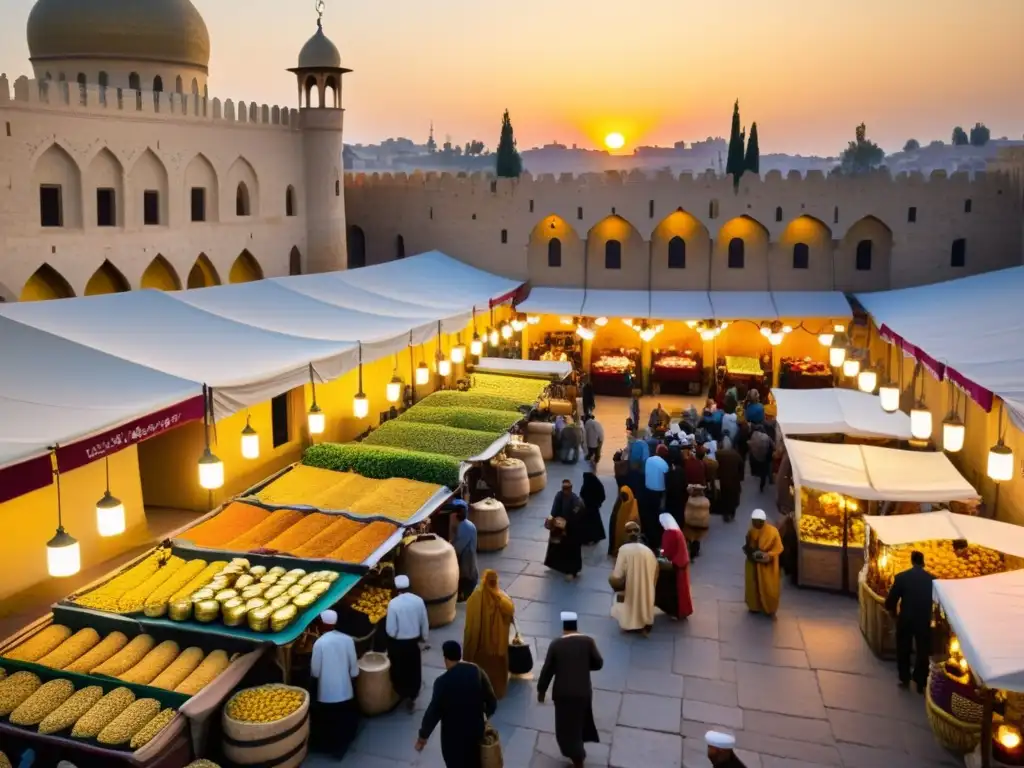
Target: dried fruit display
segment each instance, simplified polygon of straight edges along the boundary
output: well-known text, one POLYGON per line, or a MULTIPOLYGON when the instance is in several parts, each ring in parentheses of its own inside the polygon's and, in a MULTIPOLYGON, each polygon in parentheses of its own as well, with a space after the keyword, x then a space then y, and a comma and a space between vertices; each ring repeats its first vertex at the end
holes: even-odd
POLYGON ((888 548, 882 556, 871 561, 868 570, 868 584, 876 594, 883 596, 887 595, 895 575, 911 567, 910 557, 913 551, 919 551, 925 556, 925 569, 938 579, 954 579, 973 578, 1003 572, 1006 568, 1003 555, 994 550, 971 543, 957 550, 949 540, 933 540, 912 543, 888 548))
POLYGON ((321 513, 311 513, 305 515, 303 519, 294 524, 266 544, 267 549, 285 553, 291 553, 308 542, 336 521, 337 517, 321 513))
POLYGON ((399 417, 399 421, 425 423, 478 431, 498 433, 506 431, 521 419, 521 413, 503 410, 463 407, 442 407, 428 406, 421 403, 410 408, 399 417))
POLYGON ((217 515, 182 533, 180 537, 190 541, 199 546, 215 548, 223 545, 264 521, 270 513, 262 508, 239 502, 233 502, 227 506, 217 515))
POLYGON ((353 502, 377 489, 381 481, 377 479, 364 477, 353 473, 347 473, 343 476, 348 478, 344 483, 340 483, 315 495, 304 497, 309 500, 304 503, 323 509, 334 510, 347 510, 353 502))
POLYGON ((384 423, 363 440, 364 445, 385 446, 454 457, 458 459, 464 459, 478 455, 487 449, 501 434, 496 432, 484 432, 395 420, 384 423))
POLYGON ((274 512, 260 524, 249 530, 244 532, 234 539, 222 545, 224 549, 243 552, 262 547, 268 542, 285 531, 289 527, 302 519, 302 513, 296 510, 280 510, 274 512))
POLYGON ((362 563, 390 537, 394 534, 399 526, 389 523, 376 521, 365 526, 342 545, 326 556, 329 559, 355 564, 362 563))
POLYGON ((844 520, 847 531, 847 548, 863 547, 865 540, 865 529, 862 517, 862 503, 856 500, 835 492, 824 492, 820 493, 801 487, 799 530, 800 539, 807 542, 835 546, 842 546, 844 520))
POLYGON ((231 698, 225 708, 226 715, 233 720, 250 723, 268 723, 284 719, 295 712, 306 702, 308 695, 304 690, 289 686, 270 684, 240 691, 231 698))
POLYGON ((372 624, 376 624, 386 616, 388 605, 393 595, 390 590, 378 587, 365 587, 359 595, 351 604, 351 608, 367 616, 372 624))
POLYGON ((293 554, 298 557, 313 558, 324 557, 339 547, 363 528, 366 524, 344 517, 338 516, 326 529, 303 545, 294 550, 293 554))
MULTIPOLYGON (((361 443, 338 444, 334 443, 316 444, 305 451, 303 459, 305 465, 343 471, 352 471, 364 476, 380 479, 399 477, 455 488, 459 485, 460 460, 449 456, 361 443)), ((462 394, 443 392, 435 394, 462 394)))
POLYGON ((273 481, 255 495, 263 503, 276 506, 286 506, 290 504, 306 504, 306 500, 334 486, 348 481, 351 475, 336 471, 311 466, 297 465, 273 481))
POLYGON ((392 519, 404 521, 408 519, 423 507, 426 502, 440 490, 439 485, 400 478, 379 481, 376 490, 360 498, 347 508, 349 512, 359 514, 385 516, 392 519))

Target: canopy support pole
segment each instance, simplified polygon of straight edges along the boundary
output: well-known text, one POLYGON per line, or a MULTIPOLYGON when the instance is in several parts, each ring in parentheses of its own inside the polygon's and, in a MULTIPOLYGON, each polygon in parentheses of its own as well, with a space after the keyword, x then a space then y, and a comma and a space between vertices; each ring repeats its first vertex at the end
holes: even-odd
POLYGON ((983 711, 981 727, 980 745, 981 747, 981 764, 982 768, 991 768, 992 762, 992 723, 995 695, 995 691, 985 688, 984 693, 983 711))

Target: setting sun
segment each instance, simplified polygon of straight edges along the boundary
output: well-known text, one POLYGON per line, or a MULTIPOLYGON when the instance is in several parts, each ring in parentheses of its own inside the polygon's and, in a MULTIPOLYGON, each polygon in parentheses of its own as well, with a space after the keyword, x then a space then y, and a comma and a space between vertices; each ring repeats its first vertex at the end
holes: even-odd
POLYGON ((625 145, 625 140, 622 134, 617 132, 612 132, 607 135, 604 140, 605 144, 609 149, 616 150, 620 149, 625 145))

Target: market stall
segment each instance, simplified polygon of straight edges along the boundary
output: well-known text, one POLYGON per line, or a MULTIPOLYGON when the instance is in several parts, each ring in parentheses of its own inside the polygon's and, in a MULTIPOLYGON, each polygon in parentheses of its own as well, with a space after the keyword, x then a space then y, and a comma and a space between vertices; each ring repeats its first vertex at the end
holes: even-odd
POLYGON ((788 440, 787 447, 793 472, 798 548, 798 585, 852 593, 865 560, 864 551, 865 537, 863 516, 878 511, 880 502, 942 502, 978 498, 977 492, 959 473, 943 453, 907 451, 871 446, 788 440))
POLYGON ((623 348, 605 349, 594 352, 590 373, 590 380, 595 394, 628 397, 639 384, 640 350, 636 348, 623 348))
POLYGON ((775 388, 771 391, 777 407, 777 422, 784 437, 802 437, 840 435, 855 439, 865 439, 910 440, 910 416, 900 411, 888 414, 879 406, 878 396, 847 389, 800 390, 775 388))
POLYGON ((724 405, 725 392, 732 388, 756 389, 761 393, 762 401, 766 403, 771 383, 771 358, 767 356, 761 358, 737 356, 726 356, 719 359, 717 369, 719 383, 718 394, 719 406, 724 405))
POLYGON ((788 357, 783 357, 780 362, 780 385, 785 388, 799 390, 829 388, 833 387, 833 372, 826 361, 816 361, 809 357, 800 358, 788 357))
POLYGON ((662 394, 698 394, 702 391, 703 375, 702 355, 690 349, 678 350, 675 346, 662 349, 655 349, 652 354, 652 381, 662 394))

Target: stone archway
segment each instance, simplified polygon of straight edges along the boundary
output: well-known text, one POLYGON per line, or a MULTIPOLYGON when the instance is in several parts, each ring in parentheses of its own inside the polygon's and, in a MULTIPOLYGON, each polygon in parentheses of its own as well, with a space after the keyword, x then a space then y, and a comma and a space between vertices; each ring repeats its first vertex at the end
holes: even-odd
POLYGON ((101 266, 91 276, 85 288, 84 295, 89 296, 126 292, 130 290, 130 285, 124 276, 109 260, 105 260, 101 266))
POLYGON ((213 264, 205 254, 201 253, 197 258, 189 273, 186 285, 190 289, 209 287, 222 284, 220 278, 213 264))
POLYGON ((549 215, 538 222, 531 231, 527 246, 527 263, 528 273, 531 283, 535 285, 575 287, 582 287, 584 278, 584 244, 575 229, 558 215, 549 215))
POLYGON ((144 289, 151 289, 169 291, 181 290, 181 281, 173 266, 161 255, 157 255, 148 265, 141 278, 140 287, 144 289))
POLYGON ((75 293, 66 279, 48 264, 44 263, 31 275, 24 285, 19 296, 19 302, 40 301, 74 297, 75 293))
POLYGON ((719 230, 715 243, 712 259, 711 290, 765 290, 769 289, 768 270, 769 232, 761 222, 749 216, 744 215, 726 221, 719 230))
POLYGON ((802 215, 790 221, 772 248, 770 281, 772 290, 833 290, 833 254, 834 248, 832 230, 822 221, 812 216, 802 215))
POLYGON ((262 269, 257 261, 247 250, 243 250, 231 266, 229 274, 229 283, 233 284, 251 282, 262 280, 264 276, 262 269))
POLYGON ((350 225, 348 229, 348 268, 352 269, 366 266, 366 237, 362 228, 357 225, 350 225))
POLYGON ((645 290, 650 287, 649 256, 649 247, 637 229, 623 217, 613 214, 597 222, 588 232, 586 244, 586 287, 598 289, 624 289, 645 290))
POLYGON ((680 208, 664 218, 652 231, 650 240, 651 286, 653 290, 707 290, 711 249, 711 239, 708 229, 698 218, 680 208))
POLYGON ((890 270, 893 241, 893 231, 880 219, 870 214, 854 222, 845 234, 835 254, 834 261, 836 290, 852 291, 882 290, 890 288, 890 270))

